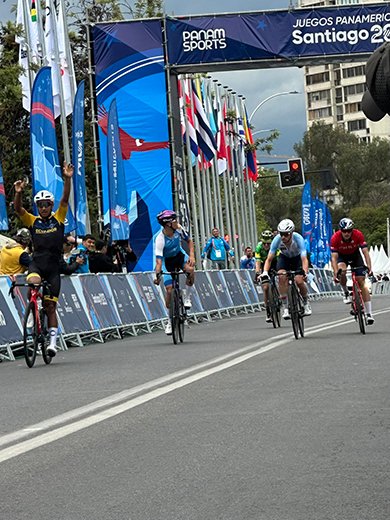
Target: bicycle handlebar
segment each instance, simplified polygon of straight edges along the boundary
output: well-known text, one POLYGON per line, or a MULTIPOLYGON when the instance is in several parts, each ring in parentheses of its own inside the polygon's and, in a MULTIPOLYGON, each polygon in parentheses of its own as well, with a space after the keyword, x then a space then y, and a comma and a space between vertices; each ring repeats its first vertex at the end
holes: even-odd
POLYGON ((39 284, 30 283, 24 282, 26 283, 17 283, 16 281, 12 281, 8 294, 13 298, 15 298, 14 291, 15 287, 30 287, 28 288, 39 290, 40 287, 46 288, 50 288, 51 284, 49 283, 45 280, 44 280, 39 283, 39 284))

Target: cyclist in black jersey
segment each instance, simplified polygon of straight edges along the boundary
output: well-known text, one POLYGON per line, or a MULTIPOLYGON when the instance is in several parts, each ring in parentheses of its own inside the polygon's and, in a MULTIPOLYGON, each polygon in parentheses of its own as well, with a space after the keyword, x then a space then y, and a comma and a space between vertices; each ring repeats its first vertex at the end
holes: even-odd
POLYGON ((60 291, 60 270, 62 255, 65 223, 71 186, 71 180, 74 170, 73 165, 64 163, 63 172, 64 183, 62 195, 58 209, 53 213, 54 199, 53 194, 45 190, 39 190, 33 198, 38 210, 38 215, 36 216, 26 211, 22 204, 22 194, 25 187, 25 182, 21 180, 15 181, 14 186, 15 190, 14 207, 17 214, 22 222, 31 232, 33 247, 33 259, 28 269, 27 281, 34 284, 38 284, 45 279, 50 285, 50 293, 44 295, 44 305, 48 320, 48 326, 50 338, 50 343, 46 352, 53 358, 57 353, 56 345, 58 330, 58 322, 56 314, 56 307, 60 291))

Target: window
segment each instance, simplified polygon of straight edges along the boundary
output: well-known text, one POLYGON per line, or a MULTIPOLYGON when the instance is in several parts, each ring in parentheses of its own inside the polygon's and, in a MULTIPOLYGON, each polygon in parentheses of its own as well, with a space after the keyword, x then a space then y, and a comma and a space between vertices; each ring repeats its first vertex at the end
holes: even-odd
POLYGON ((357 102, 355 103, 350 103, 345 105, 345 113, 349 114, 358 112, 362 110, 361 106, 361 102, 357 102))
POLYGON ((308 76, 306 76, 306 84, 309 85, 326 82, 329 81, 330 77, 329 72, 322 72, 324 73, 319 73, 308 76))
POLYGON ((356 95, 358 94, 362 94, 365 90, 365 83, 358 83, 360 84, 351 85, 344 87, 344 92, 345 102, 348 98, 348 96, 356 95))
POLYGON ((366 128, 366 119, 361 119, 359 120, 349 121, 347 126, 349 131, 351 132, 361 130, 366 128))
POLYGON ((332 111, 331 107, 324 107, 326 108, 322 108, 313 110, 309 110, 309 120, 312 121, 326 118, 332 116, 332 111))
POLYGON ((343 76, 344 80, 346 78, 350 78, 360 76, 364 76, 365 72, 365 67, 362 65, 359 66, 347 68, 342 71, 343 76))

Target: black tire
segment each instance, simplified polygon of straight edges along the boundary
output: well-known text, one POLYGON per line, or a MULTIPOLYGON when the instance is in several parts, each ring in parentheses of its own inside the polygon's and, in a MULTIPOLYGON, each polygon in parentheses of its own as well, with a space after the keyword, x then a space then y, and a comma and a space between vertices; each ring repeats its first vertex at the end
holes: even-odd
POLYGON ((289 309, 294 335, 297 340, 299 339, 299 313, 297 297, 296 290, 294 286, 290 285, 288 292, 288 301, 289 309))
POLYGON ((28 367, 32 368, 35 362, 37 353, 38 345, 38 338, 36 318, 35 309, 35 305, 33 302, 29 302, 28 306, 26 308, 23 323, 23 344, 25 360, 28 367), (32 327, 28 328, 27 325, 30 316, 32 316, 32 327))
POLYGON ((172 338, 175 345, 179 342, 179 305, 178 301, 179 295, 177 289, 173 289, 172 292, 170 306, 170 317, 172 328, 172 338))
POLYGON ((361 333, 364 334, 366 333, 365 328, 365 322, 364 309, 360 294, 359 294, 358 298, 356 301, 357 320, 359 324, 359 328, 361 333))
POLYGON ((271 287, 271 292, 273 293, 274 307, 274 314, 275 320, 277 327, 281 327, 281 302, 279 293, 277 287, 273 284, 271 287))
POLYGON ((51 363, 52 359, 52 357, 48 355, 47 350, 47 345, 48 347, 47 340, 48 331, 47 328, 47 316, 43 308, 42 308, 39 313, 41 326, 41 332, 39 340, 41 340, 39 342, 41 346, 42 356, 44 361, 47 365, 51 363))
POLYGON ((299 309, 298 326, 300 335, 303 339, 304 335, 304 309, 303 302, 300 296, 299 297, 298 303, 299 307, 299 309))
POLYGON ((276 303, 274 300, 274 296, 273 289, 271 285, 268 285, 268 298, 267 311, 266 309, 267 314, 271 319, 273 327, 275 328, 277 327, 275 307, 276 303))
POLYGON ((178 329, 178 333, 180 342, 183 343, 184 339, 185 332, 185 328, 186 312, 184 306, 183 299, 181 294, 179 294, 179 308, 178 329))

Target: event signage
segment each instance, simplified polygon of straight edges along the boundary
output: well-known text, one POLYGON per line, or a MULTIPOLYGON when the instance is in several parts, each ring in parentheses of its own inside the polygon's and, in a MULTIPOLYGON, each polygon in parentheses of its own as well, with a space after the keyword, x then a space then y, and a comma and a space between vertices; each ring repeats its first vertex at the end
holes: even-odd
POLYGON ((309 9, 294 9, 286 11, 272 11, 266 12, 171 18, 167 18, 168 61, 171 66, 208 64, 222 62, 226 69, 229 62, 247 62, 255 60, 274 60, 278 58, 286 60, 286 64, 291 64, 291 59, 299 59, 311 56, 327 56, 359 54, 369 53, 383 43, 390 40, 390 4, 379 4, 309 9))

